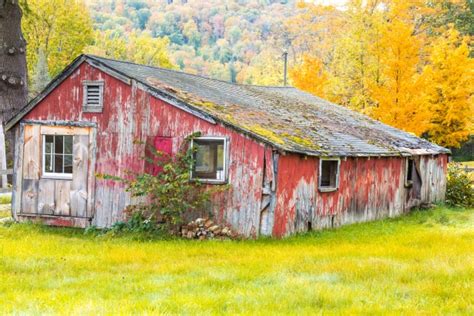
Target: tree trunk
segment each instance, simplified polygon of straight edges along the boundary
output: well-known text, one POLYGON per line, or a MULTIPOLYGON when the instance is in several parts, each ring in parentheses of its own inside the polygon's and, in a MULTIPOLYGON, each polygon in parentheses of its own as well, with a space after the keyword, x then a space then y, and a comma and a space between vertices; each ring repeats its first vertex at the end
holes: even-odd
MULTIPOLYGON (((26 42, 22 34, 21 25, 22 12, 18 0, 0 0, 0 120, 3 124, 7 121, 21 108, 27 103, 27 80, 26 55, 25 51, 26 47, 26 42)), ((8 161, 12 161, 14 144, 14 140, 13 133, 11 132, 6 134, 7 150, 8 161)))

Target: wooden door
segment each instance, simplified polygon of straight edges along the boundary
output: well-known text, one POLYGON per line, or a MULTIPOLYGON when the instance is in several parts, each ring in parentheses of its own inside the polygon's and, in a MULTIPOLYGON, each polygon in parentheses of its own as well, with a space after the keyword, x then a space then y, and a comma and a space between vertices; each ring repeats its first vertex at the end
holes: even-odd
POLYGON ((90 218, 92 214, 91 203, 87 203, 92 197, 89 187, 91 186, 93 174, 92 170, 91 135, 92 128, 60 126, 25 125, 24 130, 22 192, 20 215, 57 216, 63 217, 90 218), (55 170, 51 169, 52 159, 55 163, 55 170), (58 139, 64 143, 59 143, 58 139), (63 165, 58 167, 58 163, 63 165))

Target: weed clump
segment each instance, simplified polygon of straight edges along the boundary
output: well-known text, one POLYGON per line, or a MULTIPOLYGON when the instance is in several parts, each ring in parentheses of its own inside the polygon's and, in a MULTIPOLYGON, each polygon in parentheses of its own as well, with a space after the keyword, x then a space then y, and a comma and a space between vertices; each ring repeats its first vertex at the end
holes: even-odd
POLYGON ((474 207, 474 187, 469 176, 466 171, 463 170, 460 164, 454 163, 448 166, 447 188, 446 193, 446 203, 452 206, 463 207, 474 207))

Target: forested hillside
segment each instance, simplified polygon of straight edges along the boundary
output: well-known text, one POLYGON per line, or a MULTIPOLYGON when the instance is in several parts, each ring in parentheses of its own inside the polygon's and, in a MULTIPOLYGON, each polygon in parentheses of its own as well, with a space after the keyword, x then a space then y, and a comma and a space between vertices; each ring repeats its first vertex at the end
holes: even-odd
POLYGON ((449 147, 458 147, 473 134, 474 57, 474 0, 347 0, 343 7, 317 5, 311 1, 239 0, 111 0, 107 1, 91 0, 29 0, 23 24, 26 39, 31 91, 36 94, 50 77, 55 75, 81 52, 174 69, 238 83, 269 85, 283 85, 283 53, 288 51, 289 83, 301 89, 363 113, 388 124, 449 147))
MULTIPOLYGON (((221 1, 217 0, 203 1, 164 1, 123 0, 107 1, 91 0, 87 2, 90 7, 95 30, 100 31, 101 36, 109 39, 127 37, 137 33, 149 35, 154 38, 167 38, 169 42, 169 51, 172 62, 176 67, 184 71, 236 82, 268 84, 282 84, 282 56, 285 47, 281 40, 283 23, 293 15, 295 6, 294 1, 274 1, 269 0, 255 1, 235 0, 221 1)), ((114 56, 112 52, 107 54, 114 56)))

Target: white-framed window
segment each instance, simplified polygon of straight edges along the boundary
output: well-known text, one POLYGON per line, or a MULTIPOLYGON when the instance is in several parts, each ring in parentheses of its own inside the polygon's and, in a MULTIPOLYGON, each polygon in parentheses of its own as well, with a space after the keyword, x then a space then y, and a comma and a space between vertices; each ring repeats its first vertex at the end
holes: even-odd
POLYGON ((336 158, 321 158, 319 168, 319 182, 318 187, 321 192, 325 192, 334 191, 338 189, 339 183, 339 179, 340 159, 336 158))
POLYGON ((43 148, 42 152, 43 176, 47 177, 72 178, 73 168, 73 135, 45 135, 43 137, 43 148))
POLYGON ((103 99, 104 81, 91 81, 87 80, 83 82, 83 110, 86 112, 102 112, 103 106, 103 99))
POLYGON ((410 187, 413 185, 413 181, 415 176, 416 168, 414 159, 410 158, 407 158, 406 161, 405 180, 405 185, 406 187, 410 187))
POLYGON ((199 137, 192 140, 193 157, 194 159, 191 172, 191 179, 197 179, 203 182, 218 183, 222 183, 226 182, 227 178, 228 157, 227 153, 228 147, 228 140, 224 137, 199 137))

